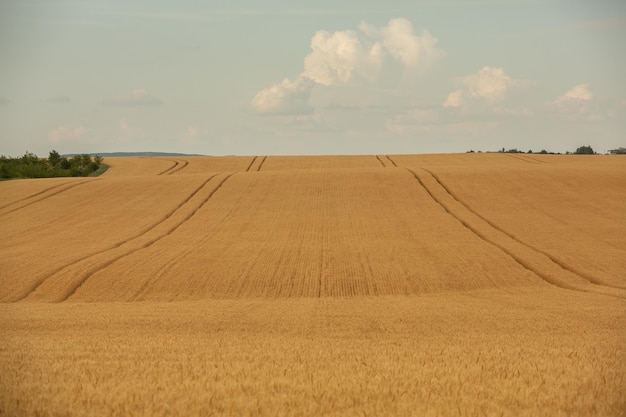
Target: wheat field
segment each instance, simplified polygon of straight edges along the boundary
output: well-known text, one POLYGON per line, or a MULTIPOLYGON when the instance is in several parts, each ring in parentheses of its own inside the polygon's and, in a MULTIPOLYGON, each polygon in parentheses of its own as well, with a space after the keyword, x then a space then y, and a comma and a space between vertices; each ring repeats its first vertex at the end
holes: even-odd
POLYGON ((0 416, 158 416, 181 415, 285 416, 300 415, 351 416, 391 415, 412 416, 626 416, 626 162, 618 156, 498 154, 197 157, 138 157, 106 158, 110 168, 98 178, 64 178, 0 182, 0 386, 0 416))

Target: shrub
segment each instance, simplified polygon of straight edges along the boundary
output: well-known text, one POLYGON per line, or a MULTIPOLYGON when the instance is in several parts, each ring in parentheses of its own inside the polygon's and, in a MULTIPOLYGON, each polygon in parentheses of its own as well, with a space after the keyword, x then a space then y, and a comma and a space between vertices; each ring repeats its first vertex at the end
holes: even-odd
POLYGON ((582 146, 578 148, 577 148, 574 154, 595 154, 591 146, 582 146))

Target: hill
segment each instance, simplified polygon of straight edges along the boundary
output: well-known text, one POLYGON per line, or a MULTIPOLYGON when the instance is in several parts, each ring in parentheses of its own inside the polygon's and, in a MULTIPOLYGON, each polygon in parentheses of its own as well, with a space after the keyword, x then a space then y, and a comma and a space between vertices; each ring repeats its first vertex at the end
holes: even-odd
POLYGON ((111 169, 100 179, 6 186, 1 210, 7 244, 27 237, 33 244, 27 246, 11 244, 4 247, 3 301, 34 299, 48 301, 78 300, 111 301, 260 297, 367 296, 551 285, 572 289, 626 295, 624 237, 617 229, 626 197, 621 191, 623 165, 608 157, 583 165, 562 158, 518 159, 496 155, 367 157, 367 156, 246 158, 242 157, 130 158, 108 159, 111 169), (44 263, 31 252, 46 248, 50 261, 44 263), (53 242, 58 239, 66 243, 55 251, 53 242), (79 229, 91 231, 83 236, 76 236, 79 229), (589 213, 596 213, 591 223, 589 213))
POLYGON ((445 155, 276 156, 212 157, 178 155, 107 157, 108 170, 98 178, 59 178, 0 182, 0 348, 0 415, 210 415, 551 415, 618 416, 624 411, 626 288, 626 166, 618 156, 475 154, 445 155))
MULTIPOLYGON (((88 153, 92 156, 113 157, 140 157, 163 156, 202 156, 204 155, 196 154, 175 153, 167 152, 105 152, 101 153, 88 153)), ((77 154, 69 153, 70 154, 65 154, 62 156, 71 157, 77 155, 77 154)))

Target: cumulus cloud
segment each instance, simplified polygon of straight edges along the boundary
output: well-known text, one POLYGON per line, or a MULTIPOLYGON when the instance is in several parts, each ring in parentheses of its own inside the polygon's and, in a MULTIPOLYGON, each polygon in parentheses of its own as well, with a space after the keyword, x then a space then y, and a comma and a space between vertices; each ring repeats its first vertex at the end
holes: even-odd
POLYGON ((567 91, 562 95, 556 98, 553 103, 557 105, 564 104, 580 103, 588 101, 592 99, 593 95, 590 89, 589 84, 581 84, 575 86, 567 91))
POLYGON ((251 102, 253 109, 262 114, 304 114, 311 113, 313 110, 309 102, 311 92, 314 82, 307 78, 301 76, 294 80, 286 78, 280 83, 271 86, 262 90, 253 98, 251 102))
POLYGON ((585 83, 574 86, 562 95, 550 102, 544 106, 550 111, 562 114, 569 119, 573 121, 599 121, 604 120, 605 116, 594 112, 593 100, 594 98, 591 90, 589 84, 585 83))
POLYGON ((141 89, 136 89, 129 93, 117 95, 103 100, 103 104, 115 106, 149 106, 160 105, 161 101, 157 98, 153 97, 147 90, 141 89))
POLYGON ((441 104, 445 107, 450 108, 456 108, 462 106, 463 102, 463 91, 461 90, 457 90, 450 93, 445 101, 441 104))
POLYGON ((406 19, 402 18, 399 18, 390 20, 387 26, 378 28, 365 22, 361 23, 360 27, 363 32, 371 38, 379 40, 384 48, 390 55, 393 58, 401 62, 407 67, 427 66, 445 55, 445 51, 437 47, 438 40, 430 34, 427 30, 423 30, 421 36, 417 36, 414 32, 412 23, 406 19))
POLYGON ((67 124, 48 130, 48 141, 54 144, 57 144, 67 142, 91 142, 93 139, 93 132, 91 129, 80 126, 75 126, 70 124, 67 124))
POLYGON ((402 64, 406 68, 425 68, 444 55, 444 51, 436 46, 438 40, 424 30, 421 36, 415 34, 411 22, 405 19, 391 19, 387 26, 379 27, 364 22, 360 24, 361 34, 351 30, 344 30, 332 32, 320 30, 311 38, 311 52, 305 56, 303 70, 295 79, 285 78, 282 82, 261 90, 251 101, 253 109, 262 114, 310 114, 313 110, 309 102, 311 91, 315 85, 328 86, 344 85, 355 79, 371 81, 377 77, 387 57, 402 64))
POLYGON ((512 83, 512 79, 506 74, 502 68, 498 68, 485 66, 475 74, 467 76, 463 79, 463 83, 466 87, 471 97, 483 99, 491 103, 499 101, 503 99, 508 89, 512 83))
POLYGON ((54 96, 47 98, 45 101, 49 103, 68 103, 71 101, 69 97, 65 96, 54 96))
POLYGON ((364 45, 354 31, 346 30, 332 33, 325 31, 318 31, 311 40, 311 53, 305 57, 302 76, 310 79, 319 84, 328 86, 348 83, 356 73, 369 80, 376 76, 382 63, 382 46, 377 43, 371 46, 364 45))
POLYGON ((464 89, 454 91, 449 94, 447 98, 442 104, 445 107, 459 107, 465 103, 465 99, 467 98, 486 102, 490 104, 495 104, 502 101, 511 89, 522 89, 534 84, 532 81, 511 78, 502 68, 486 66, 475 73, 457 79, 457 82, 463 85, 464 89))

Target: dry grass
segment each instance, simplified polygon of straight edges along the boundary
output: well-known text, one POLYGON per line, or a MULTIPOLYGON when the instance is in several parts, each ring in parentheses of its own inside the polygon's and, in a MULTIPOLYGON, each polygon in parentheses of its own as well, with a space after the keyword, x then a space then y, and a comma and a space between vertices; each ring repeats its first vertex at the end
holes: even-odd
POLYGON ((106 158, 111 167, 101 178, 10 181, 0 184, 0 301, 0 411, 0 415, 461 415, 537 415, 626 416, 626 309, 626 166, 619 157, 475 155, 405 155, 401 156, 106 158))

